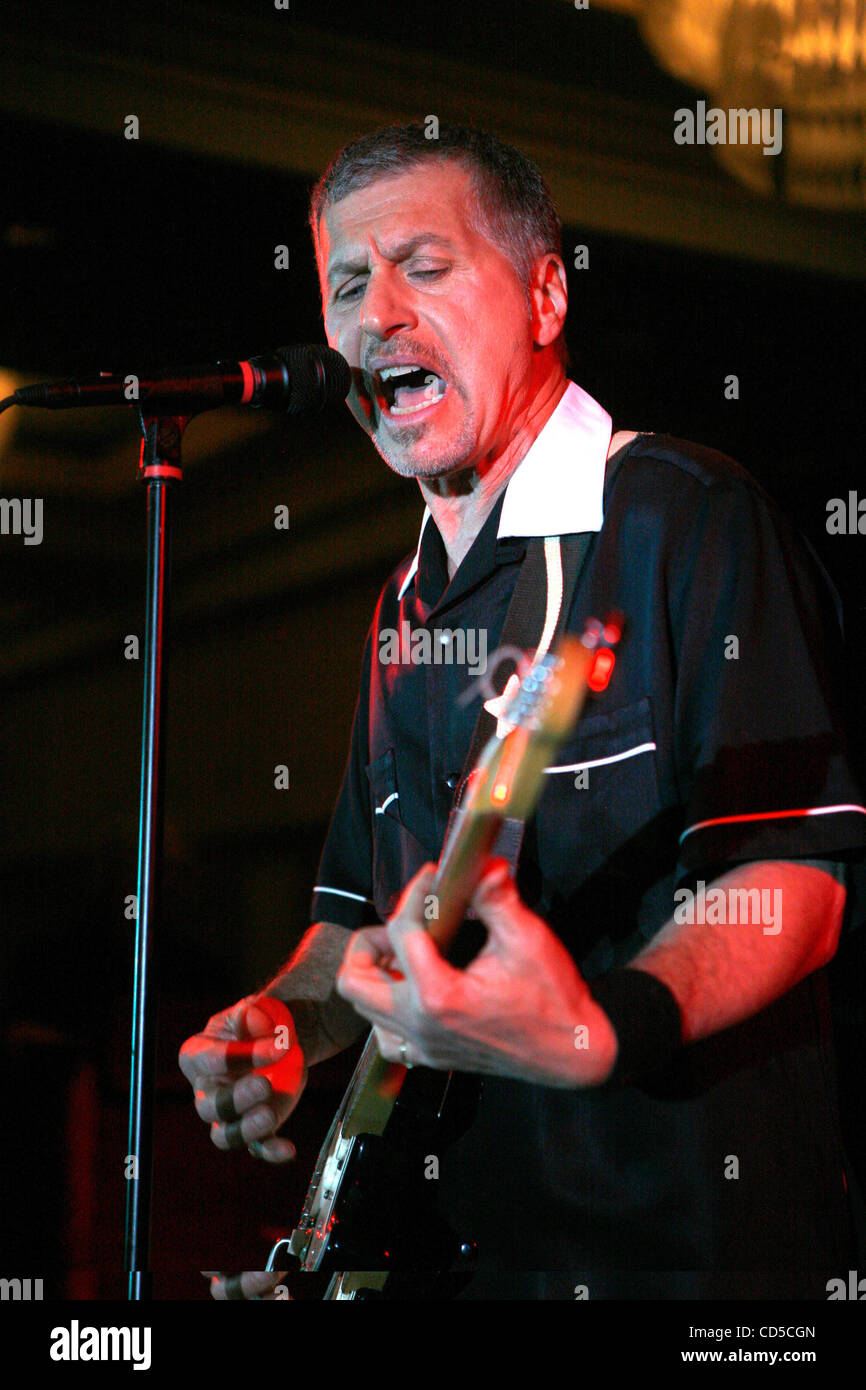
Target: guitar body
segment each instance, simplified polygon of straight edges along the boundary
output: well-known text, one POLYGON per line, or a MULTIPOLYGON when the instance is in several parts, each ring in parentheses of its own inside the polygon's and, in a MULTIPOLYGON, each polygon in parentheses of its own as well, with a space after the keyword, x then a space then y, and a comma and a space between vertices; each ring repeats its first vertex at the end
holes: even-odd
POLYGON ((306 1272, 377 1271, 363 1296, 357 1289, 358 1280, 335 1279, 326 1297, 447 1297, 465 1279, 473 1264, 474 1246, 457 1235, 441 1217, 436 1206, 439 1156, 473 1123, 482 1084, 480 1077, 384 1063, 371 1033, 321 1151, 296 1230, 272 1249, 266 1269, 276 1269, 285 1250, 298 1258, 306 1272))
POLYGON ((466 1075, 413 1068, 403 1085, 383 1135, 358 1134, 347 1159, 325 1251, 318 1268, 324 1272, 370 1270, 421 1274, 458 1273, 471 1269, 474 1247, 460 1237, 440 1217, 437 1206, 438 1164, 449 1145, 467 1129, 475 1115, 482 1081, 466 1075))

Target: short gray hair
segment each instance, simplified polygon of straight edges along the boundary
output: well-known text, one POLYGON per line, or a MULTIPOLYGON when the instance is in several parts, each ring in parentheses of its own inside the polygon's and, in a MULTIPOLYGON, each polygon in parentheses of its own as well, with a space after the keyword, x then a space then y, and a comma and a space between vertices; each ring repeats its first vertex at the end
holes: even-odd
MULTIPOLYGON (((527 287, 532 267, 539 257, 550 252, 562 257, 562 225, 549 190, 538 168, 522 153, 488 133, 467 126, 441 125, 436 138, 429 138, 425 124, 394 125, 359 137, 341 150, 315 184, 310 198, 309 219, 316 247, 320 220, 330 206, 381 178, 398 175, 428 160, 450 160, 464 166, 472 176, 476 225, 510 261, 523 285, 527 287)), ((565 366, 569 357, 563 333, 555 343, 565 366)))

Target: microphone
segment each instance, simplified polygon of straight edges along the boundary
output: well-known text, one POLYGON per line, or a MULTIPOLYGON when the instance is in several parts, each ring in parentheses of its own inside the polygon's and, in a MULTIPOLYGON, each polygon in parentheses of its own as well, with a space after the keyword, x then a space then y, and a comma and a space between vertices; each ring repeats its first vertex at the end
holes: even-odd
POLYGON ((323 409, 329 402, 346 398, 351 384, 351 370, 342 355, 325 345, 292 345, 245 360, 170 369, 145 377, 104 372, 95 376, 20 387, 3 403, 56 409, 111 405, 136 405, 151 414, 174 414, 193 413, 230 404, 243 404, 296 414, 323 409))

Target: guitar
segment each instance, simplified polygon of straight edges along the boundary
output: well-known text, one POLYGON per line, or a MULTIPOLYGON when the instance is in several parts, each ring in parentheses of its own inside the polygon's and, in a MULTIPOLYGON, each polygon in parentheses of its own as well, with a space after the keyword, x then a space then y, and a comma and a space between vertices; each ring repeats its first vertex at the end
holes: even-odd
MULTIPOLYGON (((424 1161, 466 1128, 477 1092, 477 1078, 390 1063, 382 1058, 372 1031, 320 1152, 296 1229, 273 1246, 265 1269, 274 1272, 285 1250, 300 1261, 300 1270, 334 1272, 325 1299, 382 1297, 386 1284, 406 1270, 453 1273, 458 1280, 470 1273, 474 1247, 443 1226, 435 1210, 434 1183, 424 1181, 424 1161)), ((461 803, 452 818, 432 886, 439 914, 427 927, 442 955, 448 954, 462 925, 486 857, 494 848, 505 819, 525 821, 532 813, 542 791, 544 770, 574 725, 588 692, 606 688, 623 623, 615 614, 604 623, 591 619, 580 638, 564 636, 554 654, 543 656, 528 669, 510 699, 495 702, 502 711, 496 729, 467 780, 461 803)))

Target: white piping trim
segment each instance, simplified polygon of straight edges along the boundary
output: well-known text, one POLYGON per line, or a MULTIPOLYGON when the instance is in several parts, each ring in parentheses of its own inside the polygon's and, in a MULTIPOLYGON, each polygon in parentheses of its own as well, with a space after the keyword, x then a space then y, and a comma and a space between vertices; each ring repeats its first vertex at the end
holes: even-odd
POLYGON ((546 569, 546 607, 544 627, 533 659, 536 663, 547 654, 561 610, 563 598, 563 577, 561 543, 559 536, 548 536, 543 539, 546 569))
POLYGON ((695 831, 715 825, 729 824, 771 819, 813 816, 852 812, 866 815, 866 807, 856 804, 839 804, 830 806, 772 812, 762 812, 715 818, 700 822, 690 827, 680 836, 679 843, 695 831))
POLYGON ((555 773, 575 771, 587 768, 614 763, 650 751, 656 750, 658 745, 654 742, 647 742, 618 754, 607 757, 569 765, 547 767, 542 770, 546 773, 555 773))
POLYGON ((335 889, 322 885, 314 885, 313 893, 328 893, 357 901, 374 905, 372 900, 363 896, 348 891, 335 889))
POLYGON ((399 793, 396 791, 389 795, 381 805, 374 808, 376 815, 382 815, 387 807, 393 800, 398 798, 399 793))

